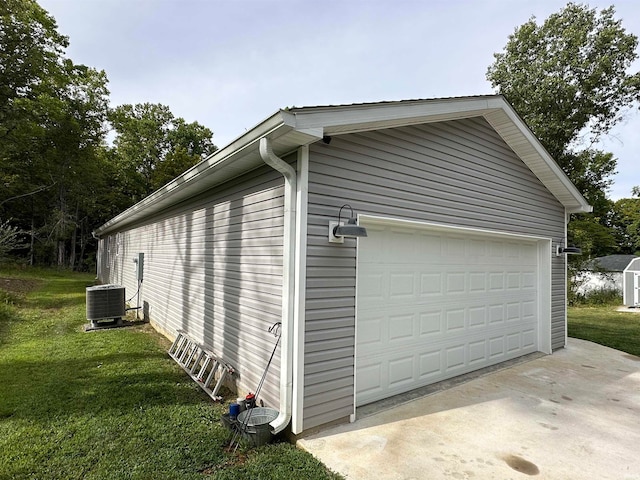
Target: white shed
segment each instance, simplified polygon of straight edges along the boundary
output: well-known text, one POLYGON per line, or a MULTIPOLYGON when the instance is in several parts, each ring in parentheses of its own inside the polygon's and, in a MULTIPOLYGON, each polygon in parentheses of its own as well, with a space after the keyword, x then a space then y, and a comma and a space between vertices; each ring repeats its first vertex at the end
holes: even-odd
POLYGON ((585 271, 579 273, 575 278, 578 284, 577 293, 581 295, 585 295, 600 290, 616 290, 620 295, 623 291, 623 272, 630 262, 638 257, 636 255, 618 254, 594 258, 589 262, 585 271))
POLYGON ((623 273, 623 301, 625 306, 632 307, 640 306, 640 257, 631 261, 625 269, 623 273))

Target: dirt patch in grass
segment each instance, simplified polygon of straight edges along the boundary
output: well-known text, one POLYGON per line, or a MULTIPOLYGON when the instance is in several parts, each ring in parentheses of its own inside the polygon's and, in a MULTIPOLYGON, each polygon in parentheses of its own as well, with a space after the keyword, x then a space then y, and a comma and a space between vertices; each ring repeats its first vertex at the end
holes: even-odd
POLYGON ((222 471, 226 469, 232 468, 244 465, 248 458, 247 454, 240 452, 231 454, 229 451, 227 451, 231 456, 227 458, 219 464, 205 468, 199 471, 204 475, 214 475, 218 472, 222 471))
POLYGON ((14 278, 4 277, 0 277, 0 289, 13 294, 23 295, 31 291, 43 283, 38 280, 32 279, 14 278))

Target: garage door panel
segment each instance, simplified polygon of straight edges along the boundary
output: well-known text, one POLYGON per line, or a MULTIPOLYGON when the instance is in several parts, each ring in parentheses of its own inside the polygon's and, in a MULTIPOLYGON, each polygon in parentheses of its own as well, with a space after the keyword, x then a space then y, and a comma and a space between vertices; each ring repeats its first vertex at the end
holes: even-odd
POLYGON ((484 328, 487 326, 487 306, 480 306, 478 307, 470 307, 468 310, 469 324, 468 322, 469 329, 473 329, 484 328))
MULTIPOLYGON (((516 333, 498 335, 492 338, 481 338, 462 343, 458 342, 448 345, 441 345, 430 350, 411 353, 405 348, 400 351, 388 352, 384 355, 373 356, 358 366, 357 389, 359 398, 366 398, 368 402, 377 400, 469 372, 487 366, 487 361, 491 364, 499 363, 522 355, 526 332, 514 332, 516 333)), ((536 351, 533 345, 526 353, 531 353, 536 351)))
POLYGON ((427 273, 421 272, 420 275, 419 293, 420 297, 424 298, 428 298, 433 296, 437 296, 442 294, 442 273, 432 272, 427 273))
POLYGON ((404 228, 384 228, 377 225, 369 230, 369 237, 359 244, 358 261, 357 351, 356 402, 360 405, 536 351, 538 334, 538 248, 536 242, 443 231, 414 231, 404 228))
POLYGON ((419 235, 419 240, 415 242, 417 244, 416 257, 423 259, 430 258, 438 259, 442 252, 442 239, 440 235, 423 233, 417 234, 414 235, 419 235))
POLYGON ((391 345, 398 343, 402 345, 416 336, 417 322, 415 322, 415 314, 401 314, 399 315, 393 315, 388 317, 388 324, 390 328, 388 334, 388 343, 391 345))
POLYGON ((414 374, 415 370, 415 356, 404 354, 403 355, 388 362, 388 388, 394 389, 401 388, 404 386, 411 386, 415 380, 414 374))
POLYGON ((449 295, 453 294, 453 295, 467 292, 467 288, 466 276, 464 272, 445 272, 445 294, 449 295))
MULTIPOLYGON (((357 377, 357 388, 360 396, 366 393, 365 397, 373 401, 385 398, 391 394, 399 393, 484 367, 487 362, 498 363, 522 355, 523 333, 504 334, 489 339, 482 338, 464 343, 458 342, 427 351, 411 354, 405 349, 370 358, 368 363, 358 368, 358 372, 363 371, 368 373, 357 377)), ((533 346, 527 353, 535 352, 533 346)))
POLYGON ((468 347, 468 365, 473 366, 479 363, 485 363, 488 357, 488 341, 484 338, 477 341, 469 342, 468 347))
POLYGON ((484 272, 469 272, 469 293, 483 293, 487 291, 487 274, 484 272))
POLYGON ((359 296, 360 300, 369 304, 381 301, 386 294, 385 282, 386 278, 383 272, 368 271, 367 273, 363 273, 358 276, 358 280, 361 292, 359 296))
POLYGON ((505 342, 505 337, 501 335, 489 337, 489 358, 496 363, 498 362, 500 358, 504 356, 506 351, 505 342))
POLYGON ((462 336, 484 335, 501 332, 506 328, 527 329, 535 329, 537 318, 533 313, 535 305, 527 301, 528 309, 517 303, 488 306, 469 307, 465 309, 451 307, 428 311, 420 309, 415 311, 413 306, 405 306, 392 313, 376 311, 369 315, 361 314, 358 319, 358 356, 366 355, 397 346, 410 348, 414 344, 423 346, 426 342, 435 343, 462 336), (530 314, 526 315, 519 314, 524 310, 530 314), (487 322, 488 315, 492 315, 491 321, 487 322), (507 316, 503 315, 507 311, 507 316))
POLYGON ((534 300, 528 301, 522 301, 522 316, 523 320, 529 320, 534 321, 537 313, 537 308, 536 304, 534 300))
POLYGON ((504 272, 489 272, 489 290, 495 292, 500 292, 504 290, 504 272))
POLYGON ((428 384, 430 380, 440 374, 442 370, 442 353, 440 349, 434 349, 436 350, 431 350, 418 354, 419 370, 418 375, 423 384, 428 384))
POLYGON ((521 306, 519 302, 510 302, 506 304, 506 309, 507 317, 506 319, 507 323, 512 322, 519 322, 521 318, 521 306))
POLYGON ((520 272, 507 272, 506 275, 506 283, 507 287, 506 288, 510 290, 519 289, 521 288, 520 282, 521 274, 520 272))
POLYGON ((446 361, 445 366, 445 374, 460 374, 465 365, 465 347, 464 343, 460 343, 445 348, 445 354, 446 361))
POLYGON ((359 364, 382 362, 386 359, 396 358, 405 354, 420 354, 431 351, 446 349, 452 347, 469 344, 482 340, 504 339, 503 344, 509 346, 506 351, 512 348, 512 343, 507 343, 507 339, 515 339, 520 347, 535 347, 536 324, 522 325, 504 326, 487 330, 473 334, 466 334, 462 339, 460 335, 453 334, 446 336, 442 336, 438 339, 426 342, 414 337, 411 341, 397 342, 385 342, 382 347, 374 346, 365 354, 358 343, 358 360, 359 364))
POLYGON ((418 314, 419 322, 419 329, 418 336, 423 340, 428 339, 440 334, 442 331, 442 313, 439 309, 438 311, 431 311, 421 312, 418 314))
POLYGON ((413 272, 392 272, 388 275, 389 293, 389 300, 398 302, 402 302, 415 297, 416 295, 416 284, 413 272))
POLYGON ((517 333, 513 333, 508 335, 506 339, 507 349, 507 353, 512 353, 520 350, 522 346, 521 341, 521 335, 518 331, 517 333))
POLYGON ((382 315, 374 317, 370 316, 359 320, 360 327, 358 331, 358 346, 362 352, 373 351, 380 349, 386 344, 386 332, 388 320, 382 315))
POLYGON ((465 328, 465 309, 454 309, 446 311, 445 316, 446 319, 445 324, 445 330, 444 335, 449 334, 458 335, 459 331, 463 331, 465 328))
POLYGON ((386 375, 383 375, 382 368, 382 363, 378 362, 363 362, 363 364, 358 367, 357 377, 358 391, 360 395, 366 398, 374 398, 378 399, 385 398, 387 388, 386 375), (384 382, 385 388, 382 387, 384 382))
POLYGON ((359 253, 362 263, 377 263, 386 259, 398 262, 412 264, 416 257, 427 260, 443 261, 449 264, 460 264, 462 258, 469 257, 470 264, 485 262, 501 261, 510 264, 521 265, 528 264, 535 265, 537 261, 537 250, 535 244, 524 247, 511 240, 507 241, 501 241, 493 239, 469 238, 468 234, 451 234, 429 233, 367 225, 368 230, 371 234, 367 241, 372 248, 365 252, 359 253), (383 232, 384 236, 376 235, 383 232))
POLYGON ((533 323, 530 329, 526 330, 522 330, 521 334, 522 342, 522 347, 526 349, 534 349, 533 352, 537 346, 537 324, 533 323))
POLYGON ((458 300, 457 297, 471 295, 481 296, 486 294, 519 296, 528 291, 536 297, 536 275, 534 271, 521 271, 515 272, 507 270, 482 273, 478 272, 461 272, 449 267, 430 265, 411 265, 411 269, 416 270, 409 272, 400 270, 402 267, 395 264, 383 272, 384 265, 373 266, 359 275, 359 288, 362 292, 359 297, 364 308, 370 308, 391 303, 403 304, 407 302, 447 300, 447 298, 458 300), (432 270, 428 272, 420 271, 421 268, 432 270), (441 271, 434 272, 434 268, 441 271))

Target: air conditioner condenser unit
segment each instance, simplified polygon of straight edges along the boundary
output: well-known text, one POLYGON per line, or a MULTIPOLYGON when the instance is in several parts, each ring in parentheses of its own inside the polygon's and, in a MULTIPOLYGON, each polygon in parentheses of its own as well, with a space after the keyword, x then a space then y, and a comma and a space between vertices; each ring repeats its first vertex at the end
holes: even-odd
POLYGON ((125 314, 125 287, 113 284, 86 287, 86 315, 93 328, 100 326, 97 322, 104 321, 110 321, 106 324, 120 323, 125 314))

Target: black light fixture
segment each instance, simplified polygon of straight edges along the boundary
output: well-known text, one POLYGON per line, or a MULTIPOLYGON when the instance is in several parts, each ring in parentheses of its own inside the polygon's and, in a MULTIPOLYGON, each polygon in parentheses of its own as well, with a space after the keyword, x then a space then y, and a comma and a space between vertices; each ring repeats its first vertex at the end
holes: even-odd
POLYGON ((351 206, 346 204, 340 208, 339 213, 338 222, 329 222, 329 242, 336 243, 344 243, 344 237, 367 237, 367 233, 366 228, 358 225, 351 206), (347 206, 351 212, 351 217, 348 219, 346 225, 342 220, 341 215, 342 211, 347 206))
POLYGON ((574 254, 578 255, 583 253, 582 252, 581 248, 573 246, 570 246, 564 247, 560 245, 557 245, 556 250, 556 256, 559 256, 563 254, 574 254))

